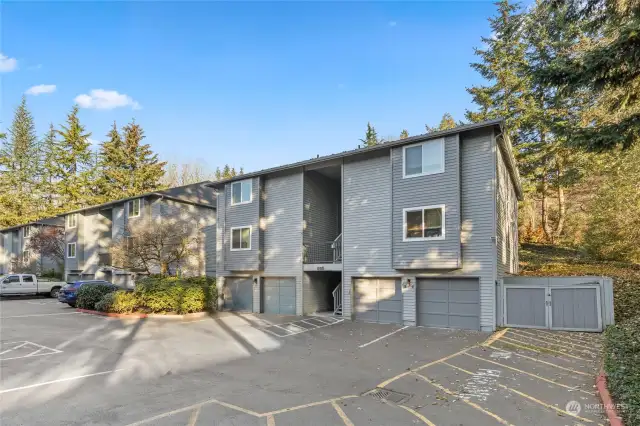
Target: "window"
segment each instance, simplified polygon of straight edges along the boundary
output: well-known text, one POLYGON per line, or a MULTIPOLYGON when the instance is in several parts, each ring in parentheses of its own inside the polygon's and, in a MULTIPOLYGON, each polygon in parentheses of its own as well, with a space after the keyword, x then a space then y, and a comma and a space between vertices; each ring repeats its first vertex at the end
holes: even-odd
POLYGON ((67 245, 67 257, 70 258, 75 258, 76 256, 76 243, 70 243, 68 244, 67 245))
POLYGON ((232 197, 231 202, 232 205, 238 204, 249 203, 252 201, 252 180, 246 180, 232 183, 231 186, 232 197))
POLYGON ((22 282, 25 283, 33 283, 34 281, 32 276, 30 275, 23 275, 22 278, 22 282))
POLYGON ((414 208, 404 209, 404 232, 403 241, 441 240, 445 238, 445 218, 444 216, 445 208, 444 204, 439 206, 429 206, 414 208))
POLYGON ((67 216, 67 228, 75 228, 77 225, 77 214, 75 213, 67 216))
POLYGON ((8 277, 2 282, 7 283, 19 283, 20 281, 20 280, 19 276, 15 275, 13 275, 8 277))
POLYGON ((403 178, 440 173, 444 172, 444 139, 435 139, 437 140, 428 141, 418 144, 403 147, 403 178))
POLYGON ((23 229, 23 234, 24 238, 27 238, 30 234, 31 227, 29 226, 25 226, 23 229))
POLYGON ((136 199, 128 202, 128 216, 131 217, 138 217, 140 214, 140 209, 141 201, 140 199, 136 199))
POLYGON ((30 261, 30 252, 28 250, 24 250, 26 251, 23 251, 23 262, 25 262, 26 263, 30 261))
POLYGON ((232 237, 232 241, 231 250, 251 250, 251 226, 245 227, 231 228, 232 237))

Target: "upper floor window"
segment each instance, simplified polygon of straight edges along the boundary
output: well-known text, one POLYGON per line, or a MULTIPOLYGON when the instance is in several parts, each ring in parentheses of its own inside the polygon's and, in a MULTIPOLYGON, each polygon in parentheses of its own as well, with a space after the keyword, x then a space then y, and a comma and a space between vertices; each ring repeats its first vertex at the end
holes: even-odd
POLYGON ((444 138, 433 140, 403 147, 403 178, 440 173, 444 172, 444 138))
POLYGON ((28 263, 30 260, 30 254, 29 250, 25 250, 24 252, 23 250, 23 261, 24 263, 28 263))
POLYGON ((231 191, 232 195, 231 202, 232 205, 238 204, 249 203, 252 201, 252 179, 231 183, 231 191))
POLYGON ((136 217, 140 216, 140 212, 141 200, 139 199, 133 199, 135 200, 130 200, 128 203, 128 216, 131 217, 136 217))
POLYGON ((251 226, 244 227, 231 228, 232 239, 231 248, 232 251, 239 250, 251 250, 251 226))
POLYGON ((67 228, 75 228, 77 225, 77 215, 78 214, 75 213, 67 215, 67 228))
POLYGON ((24 227, 23 228, 23 234, 24 238, 25 238, 29 237, 31 229, 31 227, 30 226, 26 226, 24 227))
POLYGON ((75 258, 76 256, 76 243, 70 243, 68 244, 67 245, 67 257, 70 258, 75 258))
POLYGON ((407 241, 441 240, 445 238, 445 205, 428 206, 404 209, 403 212, 404 217, 403 224, 404 231, 403 240, 407 241))

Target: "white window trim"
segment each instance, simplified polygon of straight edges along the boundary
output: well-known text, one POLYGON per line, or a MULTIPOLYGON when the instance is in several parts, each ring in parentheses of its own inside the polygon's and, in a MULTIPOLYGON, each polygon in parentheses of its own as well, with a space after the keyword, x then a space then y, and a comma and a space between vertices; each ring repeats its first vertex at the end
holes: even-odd
POLYGON ((77 213, 72 213, 67 216, 67 229, 77 228, 77 213), (70 225, 70 219, 71 217, 75 217, 75 221, 74 225, 70 225))
POLYGON ((230 196, 231 205, 235 206, 236 205, 248 204, 252 202, 253 200, 253 183, 252 179, 247 179, 231 183, 230 186, 231 187, 230 196), (247 201, 242 201, 235 203, 233 201, 233 185, 237 184, 241 184, 241 189, 240 193, 242 199, 242 183, 246 183, 244 182, 248 182, 251 187, 251 190, 249 191, 250 197, 251 198, 247 201))
POLYGON ((435 139, 429 140, 422 142, 409 145, 403 146, 402 159, 402 171, 403 179, 430 175, 444 173, 445 169, 445 138, 435 139), (439 171, 431 172, 425 172, 417 174, 406 175, 406 150, 411 147, 420 146, 430 142, 434 142, 436 141, 441 141, 442 146, 442 150, 441 167, 439 171))
POLYGON ((24 250, 22 254, 22 258, 23 262, 30 262, 31 258, 31 254, 29 250, 24 250))
POLYGON ((251 250, 252 230, 252 225, 247 225, 249 226, 245 226, 231 227, 230 249, 232 251, 246 251, 251 250), (246 229, 247 227, 250 231, 249 246, 248 248, 233 248, 233 231, 236 230, 246 229))
POLYGON ((28 238, 31 233, 30 230, 31 232, 30 226, 25 226, 23 229, 23 238, 28 238))
POLYGON ((73 259, 71 258, 76 258, 76 243, 68 243, 67 246, 66 255, 67 253, 67 258, 73 259), (75 248, 73 249, 74 255, 72 256, 69 255, 69 249, 72 246, 75 248))
POLYGON ((403 242, 426 241, 432 241, 445 240, 446 234, 445 232, 446 228, 446 219, 445 221, 446 211, 445 204, 441 204, 439 205, 432 205, 419 207, 415 207, 407 208, 403 209, 403 242), (414 211, 422 211, 423 219, 422 217, 422 222, 424 225, 424 210, 429 209, 437 209, 440 208, 442 212, 442 221, 441 225, 442 229, 442 235, 438 237, 427 237, 411 238, 407 238, 407 232, 406 213, 414 211))
POLYGON ((129 218, 134 217, 138 217, 141 215, 142 205, 141 200, 139 197, 138 199, 130 200, 127 203, 127 214, 129 218), (134 202, 138 201, 138 213, 136 214, 130 214, 130 210, 134 210, 130 207, 130 203, 132 206, 134 202))

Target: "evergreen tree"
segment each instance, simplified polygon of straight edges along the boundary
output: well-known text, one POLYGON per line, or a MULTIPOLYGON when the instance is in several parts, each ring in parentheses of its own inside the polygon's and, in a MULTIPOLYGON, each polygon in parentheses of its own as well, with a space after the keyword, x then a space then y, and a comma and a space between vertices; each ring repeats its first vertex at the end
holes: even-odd
POLYGON ((400 134, 400 139, 405 139, 409 137, 409 135, 408 130, 404 129, 403 129, 400 134))
POLYGON ((364 139, 360 139, 360 141, 364 143, 364 147, 368 147, 377 145, 382 142, 382 141, 378 139, 377 133, 375 129, 371 124, 369 121, 367 124, 367 128, 364 139))
POLYGON ((56 179, 57 161, 56 157, 57 149, 57 134, 54 125, 51 123, 49 129, 41 143, 41 160, 40 167, 41 187, 39 192, 44 200, 45 204, 45 216, 52 216, 59 213, 59 206, 56 199, 56 179))
POLYGON ((85 128, 80 122, 78 115, 79 108, 75 104, 67 118, 66 125, 63 125, 57 133, 60 138, 55 150, 55 156, 57 160, 56 174, 57 182, 57 193, 62 204, 68 210, 93 203, 95 195, 88 190, 91 176, 92 155, 89 139, 92 133, 86 133, 85 128))
POLYGON ((236 168, 231 167, 227 164, 225 164, 222 170, 218 166, 213 176, 215 180, 222 180, 231 178, 244 173, 243 168, 240 168, 240 170, 238 174, 235 169, 236 168))
POLYGON ((437 127, 430 127, 429 125, 425 125, 426 131, 427 133, 431 133, 437 131, 448 130, 454 128, 458 125, 450 113, 445 113, 437 127))
POLYGON ((114 122, 111 129, 107 134, 107 140, 101 143, 100 150, 100 175, 99 182, 100 194, 104 201, 117 197, 128 192, 130 180, 125 158, 124 143, 115 121, 114 122))
POLYGON ((167 162, 159 162, 157 154, 152 151, 150 145, 142 143, 145 137, 143 129, 134 121, 123 127, 122 132, 124 156, 124 169, 127 174, 121 182, 127 188, 125 193, 128 195, 136 195, 152 191, 158 189, 160 185, 160 181, 164 174, 164 167, 167 162))
POLYGON ((8 225, 22 223, 32 220, 38 216, 39 205, 36 198, 36 190, 38 186, 38 160, 39 148, 33 118, 26 105, 26 99, 23 95, 22 101, 16 109, 13 121, 9 131, 9 138, 4 137, 0 152, 0 207, 4 212, 3 224, 8 225))

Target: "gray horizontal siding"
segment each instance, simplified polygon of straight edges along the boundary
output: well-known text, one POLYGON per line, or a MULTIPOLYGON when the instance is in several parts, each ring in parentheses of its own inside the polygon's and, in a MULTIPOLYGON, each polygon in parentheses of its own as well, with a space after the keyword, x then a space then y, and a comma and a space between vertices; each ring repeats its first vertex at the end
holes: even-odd
POLYGON ((499 149, 496 151, 497 179, 496 204, 497 226, 496 230, 497 234, 497 272, 499 279, 506 274, 514 274, 518 272, 517 245, 517 199, 513 183, 508 173, 501 151, 499 149))
POLYGON ((260 269, 261 265, 259 218, 260 216, 260 182, 261 178, 252 178, 252 199, 251 203, 235 205, 231 205, 231 184, 225 185, 225 213, 224 234, 223 245, 225 266, 224 269, 231 271, 255 271, 260 269), (252 226, 251 250, 247 250, 231 251, 231 227, 252 226))
POLYGON ((331 179, 315 171, 309 171, 304 174, 304 219, 305 223, 303 240, 305 244, 325 243, 329 241, 333 241, 340 233, 339 226, 340 204, 340 182, 331 179))
POLYGON ((262 225, 264 245, 264 275, 275 277, 294 277, 296 285, 296 312, 302 315, 302 273, 303 195, 303 176, 301 172, 292 175, 266 178, 264 188, 264 215, 262 219, 262 225))
POLYGON ((157 192, 161 194, 166 194, 180 199, 189 202, 203 204, 215 207, 216 203, 215 195, 214 191, 210 188, 202 186, 199 182, 195 184, 187 185, 168 189, 157 192))
POLYGON ((458 135, 451 135, 444 140, 445 160, 445 171, 441 173, 407 178, 403 178, 403 147, 392 149, 393 177, 393 266, 397 269, 448 269, 460 267, 460 194, 459 147, 458 135), (403 241, 403 232, 404 213, 402 209, 445 204, 445 240, 417 241, 403 241))
POLYGON ((352 281, 354 277, 368 277, 398 275, 391 265, 391 166, 388 151, 385 156, 354 162, 345 162, 343 167, 343 312, 348 318, 352 313, 352 281))

